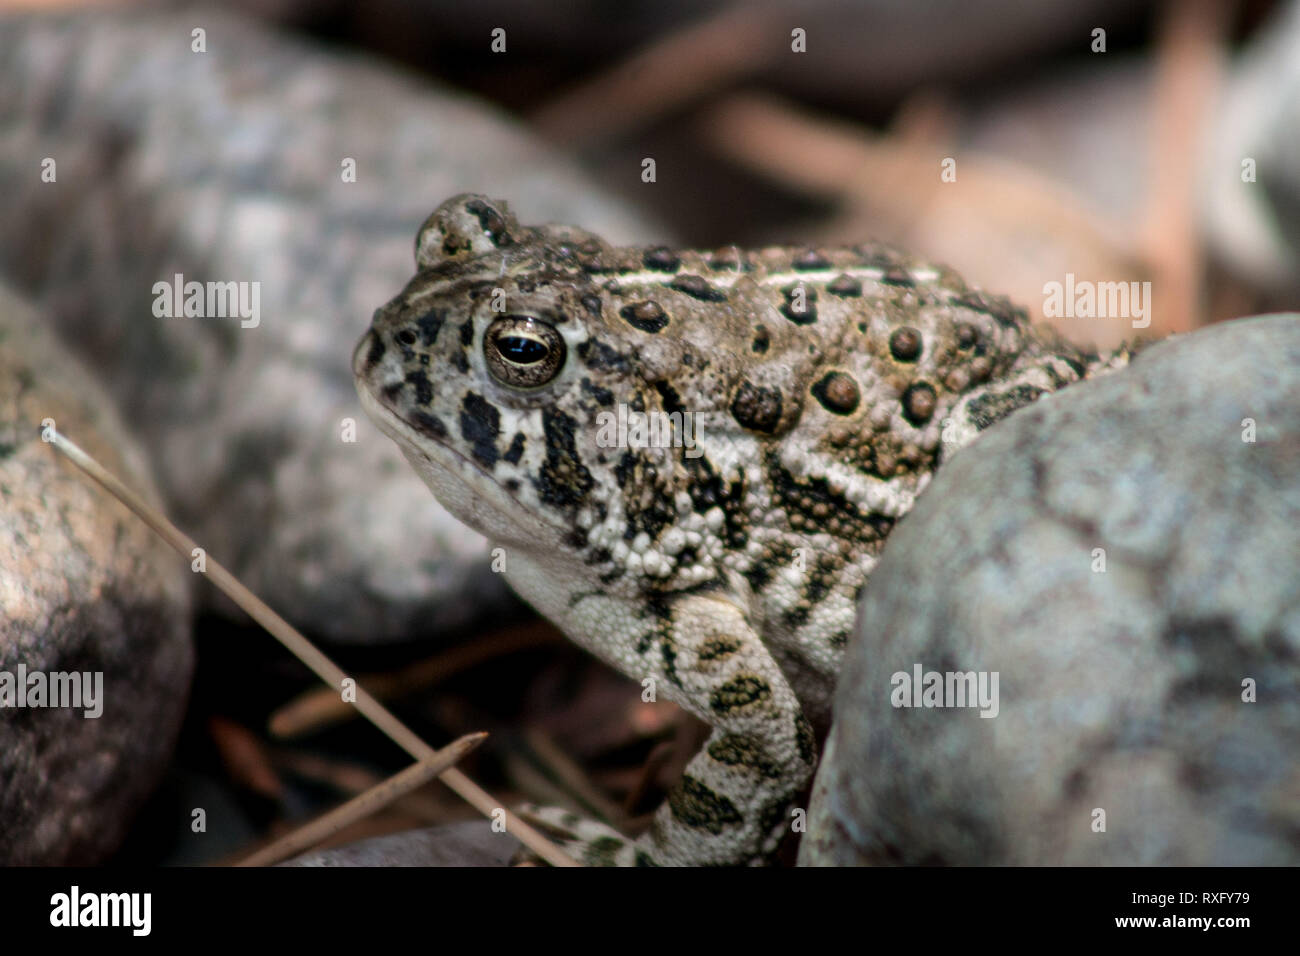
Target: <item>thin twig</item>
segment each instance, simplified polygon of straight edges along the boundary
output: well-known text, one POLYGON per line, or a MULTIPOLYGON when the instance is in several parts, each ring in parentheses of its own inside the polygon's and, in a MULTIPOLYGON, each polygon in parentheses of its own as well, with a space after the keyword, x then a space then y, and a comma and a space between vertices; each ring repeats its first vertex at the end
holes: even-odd
MULTIPOLYGON (((340 689, 347 675, 316 647, 211 557, 205 557, 205 572, 214 584, 330 686, 340 689)), ((156 509, 70 440, 58 432, 53 432, 50 442, 84 472, 122 502, 178 552, 191 560, 199 546, 156 509)), ((497 811, 504 811, 507 830, 546 861, 557 866, 579 865, 535 830, 504 808, 485 791, 453 766, 440 773, 440 780, 485 816, 492 818, 497 811)), ((361 687, 356 687, 354 706, 376 726, 418 761, 426 763, 438 760, 438 753, 361 687)))
MULTIPOLYGON (((508 629, 495 637, 447 650, 427 659, 417 662, 394 674, 363 675, 357 678, 358 684, 380 700, 389 700, 429 686, 471 667, 504 654, 552 643, 552 631, 532 624, 508 629)), ((269 718, 268 727, 273 736, 289 739, 318 731, 351 718, 356 712, 341 700, 337 692, 327 688, 312 688, 278 708, 269 718)))
MULTIPOLYGON (((328 758, 298 750, 277 750, 273 758, 277 769, 307 781, 334 789, 349 799, 379 784, 384 777, 356 763, 328 758)), ((464 819, 457 811, 463 809, 477 817, 478 813, 449 791, 434 793, 422 791, 402 797, 390 808, 395 813, 415 818, 422 824, 433 826, 464 819)))
POLYGON ((539 730, 525 731, 524 739, 532 749, 535 756, 554 777, 578 799, 594 810, 617 829, 621 829, 625 822, 625 815, 618 804, 608 798, 591 780, 580 766, 547 734, 539 730))
POLYGON ((1204 253, 1196 215, 1197 156, 1210 105, 1216 102, 1223 80, 1231 7, 1220 0, 1180 0, 1166 3, 1161 18, 1156 46, 1156 74, 1151 109, 1152 120, 1147 178, 1150 184, 1142 234, 1146 257, 1155 264, 1163 301, 1154 326, 1163 333, 1189 331, 1203 322, 1205 313, 1201 299, 1204 267, 1204 253))
POLYGON ((436 752, 437 760, 418 762, 320 817, 253 853, 234 865, 243 867, 269 866, 300 853, 319 843, 360 819, 366 817, 400 797, 418 788, 453 765, 487 738, 487 733, 480 732, 464 736, 436 752))

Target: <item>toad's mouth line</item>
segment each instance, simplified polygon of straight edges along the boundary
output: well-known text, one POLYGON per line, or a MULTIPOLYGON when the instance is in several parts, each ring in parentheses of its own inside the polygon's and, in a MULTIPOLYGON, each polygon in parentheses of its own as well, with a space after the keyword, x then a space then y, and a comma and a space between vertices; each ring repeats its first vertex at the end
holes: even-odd
MULTIPOLYGON (((516 509, 527 510, 527 505, 505 487, 495 474, 445 441, 415 427, 374 392, 367 381, 358 378, 356 384, 362 406, 371 420, 404 451, 416 454, 436 467, 447 469, 457 468, 461 473, 468 471, 483 478, 479 481, 471 481, 462 474, 462 480, 471 487, 489 485, 516 509)), ((537 520, 559 534, 567 529, 557 522, 533 515, 533 520, 537 520)))

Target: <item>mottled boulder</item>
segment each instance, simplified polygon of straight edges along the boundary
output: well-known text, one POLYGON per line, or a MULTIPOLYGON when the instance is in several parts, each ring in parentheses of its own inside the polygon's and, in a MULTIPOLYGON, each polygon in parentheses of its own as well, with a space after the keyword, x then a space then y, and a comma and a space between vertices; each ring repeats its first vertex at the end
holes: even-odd
POLYGON ((39 437, 38 427, 45 418, 149 499, 159 501, 143 455, 89 372, 65 354, 29 308, 0 286, 0 864, 95 864, 118 847, 133 816, 160 778, 176 741, 188 695, 193 656, 190 634, 189 566, 126 508, 94 484, 39 437), (75 683, 79 706, 74 706, 72 675, 90 676, 75 683))
POLYGON ((178 523, 281 613, 303 628, 339 641, 370 642, 438 634, 514 600, 487 564, 485 541, 449 517, 360 408, 350 373, 350 354, 374 310, 411 276, 416 228, 438 203, 457 192, 480 191, 509 199, 527 221, 576 221, 614 239, 647 239, 656 232, 597 193, 572 166, 486 105, 371 63, 296 41, 211 7, 177 13, 114 11, 0 17, 0 270, 37 302, 68 344, 95 367, 155 460, 160 486, 178 523), (204 316, 164 316, 176 277, 203 284, 204 316), (55 182, 42 181, 46 159, 54 160, 55 182), (232 309, 227 290, 248 296, 232 309), (225 284, 208 302, 208 282, 225 284))
POLYGON ((817 775, 800 862, 824 865, 903 863, 981 864, 1294 865, 1300 862, 1300 339, 1300 315, 1243 319, 1152 345, 1126 370, 1055 393, 1010 416, 948 462, 890 539, 862 598, 858 631, 840 678, 827 753, 817 775), (924 672, 999 674, 996 716, 984 719, 977 708, 894 706, 918 664, 924 672))

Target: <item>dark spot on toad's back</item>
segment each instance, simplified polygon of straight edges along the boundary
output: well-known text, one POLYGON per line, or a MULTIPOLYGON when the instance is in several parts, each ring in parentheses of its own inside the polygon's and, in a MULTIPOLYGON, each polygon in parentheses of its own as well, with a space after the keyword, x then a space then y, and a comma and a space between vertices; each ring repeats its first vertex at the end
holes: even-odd
POLYGON ((737 247, 731 246, 714 251, 708 254, 707 259, 709 265, 713 270, 731 272, 753 272, 753 266, 737 247))
POLYGON ((730 408, 733 418, 744 427, 760 432, 773 433, 780 422, 782 411, 782 395, 778 389, 753 384, 750 380, 745 380, 738 389, 730 408))
POLYGON ((726 292, 713 286, 701 276, 690 274, 683 274, 674 279, 670 285, 674 289, 701 301, 710 302, 726 302, 726 292))
POLYGON ((916 328, 904 326, 894 330, 889 339, 889 346, 892 357, 896 360, 902 362, 914 362, 921 356, 923 345, 922 335, 916 328))
POLYGON ((655 302, 648 300, 625 306, 620 310, 620 316, 631 325, 641 331, 653 334, 657 333, 667 326, 669 320, 663 309, 655 302))
POLYGON ((809 283, 799 282, 786 287, 782 290, 786 302, 781 306, 780 311, 789 320, 797 325, 808 325, 817 322, 817 312, 816 307, 817 295, 816 288, 809 283))
POLYGON ((833 371, 828 373, 812 386, 811 391, 823 407, 834 414, 847 415, 856 410, 860 401, 859 387, 853 377, 841 371, 833 371))
POLYGON ((646 251, 643 257, 643 264, 646 269, 654 271, 675 272, 681 263, 679 257, 666 247, 659 246, 646 251))
POLYGON ((673 387, 664 381, 655 381, 654 386, 661 398, 664 411, 671 413, 686 411, 679 395, 673 387))
POLYGON ((836 296, 845 298, 862 296, 862 282, 846 274, 842 274, 827 286, 827 291, 836 296))
POLYGON ((614 469, 615 478, 620 488, 625 488, 628 482, 635 474, 637 459, 630 451, 624 451, 614 469))
POLYGON ((903 393, 901 401, 904 418, 916 428, 932 419, 937 403, 937 395, 934 388, 926 382, 911 384, 903 393))
POLYGON ((597 339, 593 338, 582 342, 576 347, 579 358, 590 368, 597 371, 607 370, 617 372, 624 372, 628 370, 629 366, 627 358, 613 348, 597 339))
POLYGON ((795 256, 792 263, 793 268, 797 271, 827 270, 831 265, 825 257, 815 250, 810 249, 803 251, 795 256))

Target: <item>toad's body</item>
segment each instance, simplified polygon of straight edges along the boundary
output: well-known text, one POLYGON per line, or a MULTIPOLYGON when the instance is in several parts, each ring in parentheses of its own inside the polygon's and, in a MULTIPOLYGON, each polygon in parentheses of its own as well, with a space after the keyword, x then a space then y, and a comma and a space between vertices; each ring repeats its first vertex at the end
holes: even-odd
POLYGON ((517 591, 582 646, 710 724, 712 733, 644 837, 632 843, 594 824, 577 825, 572 849, 590 863, 755 863, 769 858, 789 828, 790 811, 815 766, 815 726, 821 728, 859 594, 892 527, 909 509, 943 459, 1007 413, 1087 374, 1086 356, 1032 334, 1023 313, 966 285, 950 271, 920 265, 884 248, 724 250, 712 253, 615 247, 573 227, 521 227, 501 202, 460 195, 429 216, 417 239, 417 274, 397 297, 379 310, 353 358, 362 403, 451 512, 507 550, 506 577, 517 591), (641 413, 658 417, 658 445, 638 440, 641 413))

